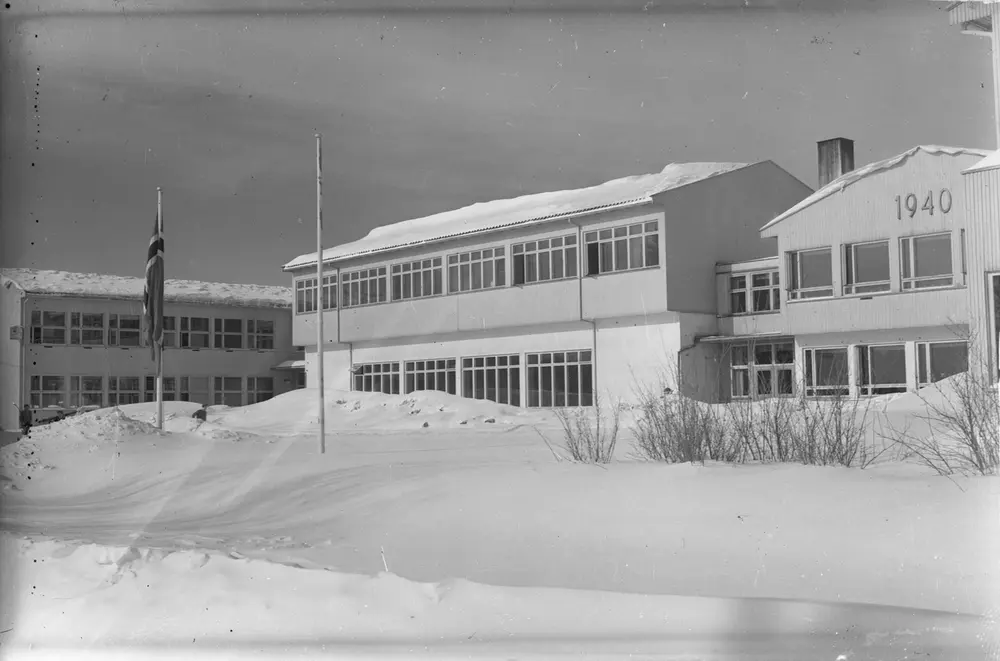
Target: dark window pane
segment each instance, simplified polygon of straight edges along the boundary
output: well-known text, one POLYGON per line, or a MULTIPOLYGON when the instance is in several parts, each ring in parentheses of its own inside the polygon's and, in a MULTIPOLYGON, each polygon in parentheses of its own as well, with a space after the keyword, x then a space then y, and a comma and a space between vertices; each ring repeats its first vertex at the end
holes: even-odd
POLYGON ((658 234, 645 235, 645 266, 650 267, 659 265, 659 257, 658 234))
POLYGON ((621 239, 614 242, 615 256, 615 270, 618 271, 629 269, 628 254, 628 241, 625 239, 621 239))
POLYGON ((919 237, 914 239, 913 260, 914 273, 915 277, 924 277, 951 274, 952 270, 951 248, 950 235, 940 235, 929 237, 919 237))
POLYGON ((592 367, 589 363, 580 366, 580 379, 581 399, 580 404, 583 406, 593 406, 593 400, 592 367))
POLYGON ((540 395, 539 391, 540 387, 539 367, 529 367, 527 374, 528 404, 529 407, 535 407, 539 406, 540 399, 540 395))

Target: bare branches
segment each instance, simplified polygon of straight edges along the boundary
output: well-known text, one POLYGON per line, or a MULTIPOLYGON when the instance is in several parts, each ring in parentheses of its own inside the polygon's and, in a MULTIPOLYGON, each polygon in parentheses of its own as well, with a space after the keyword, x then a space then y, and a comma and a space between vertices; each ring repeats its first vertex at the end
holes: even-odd
POLYGON ((601 397, 595 391, 593 406, 576 408, 557 408, 554 412, 563 429, 566 449, 574 461, 597 464, 608 464, 613 457, 620 428, 621 410, 621 403, 613 400, 611 406, 605 407, 601 397))

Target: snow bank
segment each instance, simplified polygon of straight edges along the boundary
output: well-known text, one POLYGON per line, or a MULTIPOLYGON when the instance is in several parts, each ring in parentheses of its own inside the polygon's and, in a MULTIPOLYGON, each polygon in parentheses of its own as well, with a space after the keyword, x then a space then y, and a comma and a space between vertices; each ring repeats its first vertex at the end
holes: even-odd
MULTIPOLYGON (((52 270, 22 269, 0 269, 0 279, 16 283, 18 287, 29 293, 70 296, 138 300, 142 300, 144 282, 142 278, 90 273, 77 273, 52 270)), ((291 288, 248 284, 215 283, 186 280, 167 279, 165 283, 165 298, 166 302, 223 305, 263 308, 290 308, 292 301, 291 288)))
MULTIPOLYGON (((587 188, 541 193, 475 204, 455 210, 375 228, 360 240, 323 250, 324 261, 407 246, 449 237, 550 219, 569 214, 651 201, 652 196, 694 182, 748 166, 741 163, 683 163, 667 165, 660 173, 631 176, 613 180, 587 188)), ((284 265, 285 271, 300 268, 316 263, 316 253, 309 253, 296 258, 284 265)))
POLYGON ((798 651, 797 658, 896 658, 906 653, 940 654, 935 658, 967 658, 993 642, 988 622, 976 617, 848 604, 618 594, 562 589, 496 587, 458 580, 422 584, 386 572, 370 577, 298 568, 215 553, 64 544, 51 541, 32 542, 4 537, 5 555, 15 559, 5 578, 17 581, 16 619, 1 623, 14 631, 5 642, 6 658, 32 658, 30 652, 64 648, 114 649, 129 645, 169 646, 176 652, 281 645, 285 654, 294 642, 322 645, 327 654, 359 647, 396 647, 397 652, 438 647, 469 659, 487 652, 615 651, 621 654, 657 651, 725 657, 755 649, 777 659, 798 651))
POLYGON ((760 231, 765 230, 810 206, 836 193, 841 192, 849 186, 863 179, 898 166, 920 151, 934 155, 945 155, 949 156, 970 155, 985 157, 991 153, 987 150, 930 145, 921 145, 912 148, 898 155, 857 168, 839 177, 778 216, 763 226, 760 231))

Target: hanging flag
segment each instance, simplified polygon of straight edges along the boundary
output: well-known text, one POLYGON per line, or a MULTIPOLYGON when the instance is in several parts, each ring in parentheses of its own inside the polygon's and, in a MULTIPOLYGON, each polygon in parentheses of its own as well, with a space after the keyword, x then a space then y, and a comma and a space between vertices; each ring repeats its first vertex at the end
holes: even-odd
POLYGON ((143 299, 143 314, 147 337, 154 361, 156 358, 156 347, 162 343, 163 333, 164 266, 164 242, 162 230, 162 220, 158 213, 149 245, 145 270, 145 283, 143 299))

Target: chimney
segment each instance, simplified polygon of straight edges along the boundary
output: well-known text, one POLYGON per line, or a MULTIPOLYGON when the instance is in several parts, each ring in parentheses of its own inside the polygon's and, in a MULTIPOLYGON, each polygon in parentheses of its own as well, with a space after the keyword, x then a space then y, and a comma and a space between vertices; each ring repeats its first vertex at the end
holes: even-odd
POLYGON ((844 138, 835 138, 818 142, 819 188, 822 188, 842 175, 852 171, 854 167, 854 141, 844 138))

